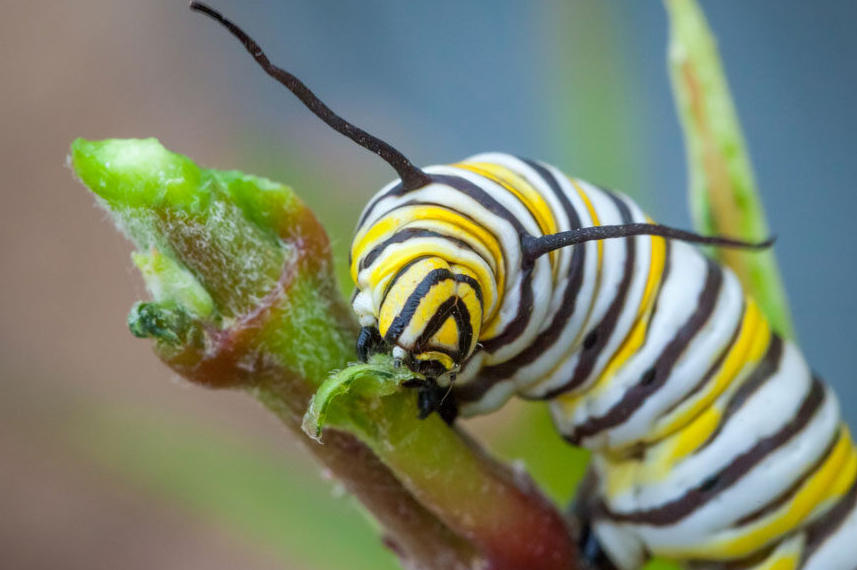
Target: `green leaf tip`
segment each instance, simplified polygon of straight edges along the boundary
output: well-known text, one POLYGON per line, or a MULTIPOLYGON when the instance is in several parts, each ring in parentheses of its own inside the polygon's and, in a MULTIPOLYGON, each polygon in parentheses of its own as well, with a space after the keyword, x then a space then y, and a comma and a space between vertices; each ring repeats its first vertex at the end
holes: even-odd
POLYGON ((288 262, 300 255, 317 260, 313 270, 327 270, 324 257, 328 243, 326 235, 311 212, 288 186, 237 171, 223 171, 198 167, 191 159, 166 149, 155 139, 76 140, 71 144, 70 164, 78 178, 95 193, 110 212, 119 229, 129 237, 141 252, 134 259, 156 301, 173 301, 198 318, 207 318, 215 312, 227 318, 253 311, 258 301, 276 288, 288 262))
POLYGON ((71 166, 82 182, 114 209, 153 207, 165 205, 187 211, 195 212, 205 208, 210 197, 207 187, 200 184, 201 170, 188 158, 169 151, 156 139, 109 139, 101 141, 90 141, 78 137, 71 145, 71 166))
POLYGON ((338 425, 342 421, 334 404, 348 404, 359 400, 368 401, 375 400, 397 393, 404 382, 415 377, 414 373, 403 367, 394 366, 392 357, 385 355, 376 355, 371 358, 369 363, 352 365, 342 370, 334 372, 320 387, 313 397, 303 420, 302 428, 306 434, 317 441, 321 441, 322 431, 326 424, 338 425))

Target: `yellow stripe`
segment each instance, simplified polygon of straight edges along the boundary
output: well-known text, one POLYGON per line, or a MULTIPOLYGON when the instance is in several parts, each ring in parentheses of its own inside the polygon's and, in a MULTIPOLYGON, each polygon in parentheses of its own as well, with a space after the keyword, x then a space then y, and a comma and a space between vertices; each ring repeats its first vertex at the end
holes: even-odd
MULTIPOLYGON (((443 259, 432 257, 421 261, 408 269, 399 279, 390 290, 380 310, 378 317, 379 333, 384 336, 410 295, 413 293, 415 287, 434 269, 448 268, 448 264, 443 259)), ((443 289, 447 288, 450 295, 454 290, 454 282, 450 280, 445 280, 433 286, 423 298, 417 310, 405 329, 406 335, 413 323, 426 323, 431 314, 431 306, 431 299, 439 293, 443 296, 443 289)))
POLYGON ((805 541, 803 535, 799 534, 789 539, 784 541, 762 562, 747 570, 797 570, 802 549, 805 541))
POLYGON ((470 246, 480 257, 482 257, 493 273, 497 273, 498 269, 498 261, 494 259, 492 252, 478 239, 474 236, 465 232, 462 232, 460 227, 446 221, 433 219, 424 219, 411 222, 407 224, 406 228, 421 229, 435 232, 444 235, 451 236, 464 242, 470 246))
MULTIPOLYGON (((747 556, 801 524, 819 503, 829 498, 832 486, 841 476, 843 468, 852 464, 857 465, 851 458, 855 454, 847 428, 843 428, 839 438, 831 454, 808 480, 796 491, 791 500, 764 519, 741 529, 736 537, 718 538, 697 547, 672 550, 665 553, 668 557, 681 558, 694 558, 710 560, 724 560, 747 556)), ((853 468, 845 471, 852 480, 855 472, 853 468)))
MULTIPOLYGON (((685 403, 659 422, 647 440, 654 441, 664 438, 687 426, 720 395, 727 389, 740 372, 757 363, 762 357, 770 341, 770 329, 755 302, 748 298, 738 338, 730 349, 722 365, 694 399, 685 403)), ((704 432, 699 431, 686 437, 697 440, 697 446, 704 442, 704 432)))
MULTIPOLYGON (((438 306, 454 295, 455 283, 451 280, 444 280, 430 288, 428 293, 421 301, 413 316, 408 323, 405 332, 412 334, 416 337, 420 335, 425 328, 429 321, 434 315, 438 306)), ((382 335, 386 333, 382 331, 382 335)))
POLYGON ((849 491, 857 477, 857 454, 853 448, 853 442, 851 442, 852 450, 848 462, 830 488, 829 493, 829 498, 835 500, 839 499, 849 491))
POLYGON ((688 426, 677 434, 675 443, 673 441, 668 457, 670 467, 675 464, 677 460, 685 457, 699 448, 714 433, 718 426, 722 417, 722 413, 719 407, 711 406, 702 413, 697 416, 688 426))
POLYGON ((415 354, 414 358, 420 361, 437 360, 443 365, 446 370, 451 370, 455 365, 455 363, 451 357, 444 353, 437 351, 428 351, 419 354, 415 354))
POLYGON ((444 322, 441 327, 429 341, 429 346, 438 346, 453 351, 457 350, 459 335, 459 330, 454 318, 450 316, 444 322))
MULTIPOLYGON (((483 318, 482 314, 484 310, 480 303, 475 291, 470 284, 463 282, 458 282, 456 289, 456 295, 464 304, 469 314, 471 328, 473 332, 471 344, 468 348, 468 354, 474 349, 480 335, 483 318)), ((456 265, 451 267, 454 273, 465 275, 475 278, 475 275, 465 267, 456 265)))
MULTIPOLYGON (((427 253, 424 248, 426 244, 404 242, 396 245, 396 249, 386 255, 384 264, 378 266, 370 273, 368 280, 376 287, 383 287, 386 282, 411 260, 427 253)), ((430 253, 437 257, 447 259, 452 262, 457 262, 458 267, 467 268, 480 285, 485 303, 485 318, 489 318, 495 314, 498 308, 496 301, 497 293, 493 276, 488 269, 478 263, 463 265, 470 260, 461 259, 448 252, 446 256, 442 255, 445 244, 434 249, 430 253)))
POLYGON ((555 400, 565 413, 571 414, 584 398, 591 398, 600 393, 608 387, 610 381, 618 370, 639 350, 645 340, 654 305, 655 291, 661 280, 665 263, 666 245, 664 239, 659 237, 651 237, 652 249, 649 271, 643 295, 638 309, 635 323, 591 389, 584 392, 567 394, 558 396, 555 400))
POLYGON ((454 211, 438 206, 419 205, 401 208, 378 220, 361 236, 355 239, 352 248, 352 260, 351 273, 352 279, 356 282, 357 278, 359 261, 377 244, 390 237, 399 229, 411 222, 419 220, 438 220, 451 224, 464 234, 468 234, 478 240, 491 254, 495 261, 498 271, 498 282, 502 283, 505 278, 504 258, 502 249, 496 237, 481 226, 470 219, 454 211))
MULTIPOLYGON (((596 211, 590 199, 576 179, 572 178, 568 178, 583 201, 590 215, 593 226, 600 226, 601 224, 596 211)), ((603 241, 600 240, 595 243, 597 243, 598 259, 597 272, 600 274, 603 256, 603 241)))
POLYGON ((797 554, 792 553, 787 555, 779 556, 769 562, 767 562, 757 570, 797 570, 798 558, 797 554))
MULTIPOLYGON (((541 195, 525 180, 509 169, 498 164, 483 162, 466 162, 454 164, 456 167, 473 172, 500 185, 520 200, 528 211, 535 219, 543 235, 553 234, 558 231, 552 211, 541 195)), ((548 253, 551 265, 553 279, 556 280, 558 274, 557 251, 548 253)), ((490 337, 495 333, 493 325, 485 328, 486 337, 490 337)))
POLYGON ((663 275, 666 248, 665 239, 657 237, 651 237, 651 244, 652 249, 648 277, 637 313, 636 324, 609 362, 598 383, 600 383, 613 377, 616 371, 624 365, 631 356, 637 352, 644 342, 654 304, 654 293, 663 275))
POLYGON ((499 164, 484 162, 466 162, 453 165, 455 166, 476 173, 499 184, 519 199, 536 220, 543 235, 557 233, 558 229, 551 209, 540 193, 524 179, 509 169, 499 164))
POLYGON ((641 480, 641 474, 644 468, 644 464, 639 461, 611 461, 605 457, 609 466, 605 471, 606 481, 606 494, 608 499, 613 500, 634 486, 637 482, 641 480))
MULTIPOLYGON (((390 215, 379 220, 359 238, 355 240, 352 250, 351 277, 357 283, 359 262, 374 246, 393 235, 395 231, 413 221, 422 220, 440 221, 457 227, 464 234, 468 234, 481 243, 489 251, 494 259, 497 272, 493 279, 489 276, 482 274, 479 280, 485 299, 485 308, 498 308, 501 303, 501 299, 494 300, 492 292, 496 290, 499 297, 503 295, 505 283, 505 261, 501 247, 495 236, 473 221, 455 212, 439 206, 412 206, 397 210, 390 215), (491 285, 496 278, 496 288, 491 285)), ((414 257, 411 255, 400 254, 391 256, 385 264, 370 275, 370 286, 373 288, 386 277, 397 271, 414 257)), ((487 321, 493 316, 494 310, 484 316, 487 321)), ((474 271, 480 270, 471 266, 474 271)), ((426 254, 434 253, 429 250, 426 254)))
POLYGON ((721 418, 721 412, 718 408, 712 407, 696 418, 692 424, 674 436, 648 449, 643 460, 626 459, 627 453, 614 454, 610 460, 611 468, 607 473, 607 497, 613 501, 621 494, 630 490, 633 485, 655 484, 666 480, 677 461, 691 453, 715 431, 721 418))

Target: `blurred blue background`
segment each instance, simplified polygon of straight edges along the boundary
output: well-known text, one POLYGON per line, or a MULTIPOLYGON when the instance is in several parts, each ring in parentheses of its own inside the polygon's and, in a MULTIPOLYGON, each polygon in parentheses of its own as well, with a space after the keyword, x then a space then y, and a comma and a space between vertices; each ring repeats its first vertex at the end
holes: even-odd
MULTIPOLYGON (((178 387, 142 342, 127 334, 123 315, 145 292, 128 259, 129 248, 62 164, 72 138, 157 137, 168 147, 215 168, 237 168, 287 182, 311 203, 332 233, 341 268, 357 211, 393 173, 384 163, 325 127, 255 66, 236 42, 212 23, 187 11, 185 0, 84 0, 53 4, 19 3, 5 7, 0 27, 0 106, 0 258, 3 270, 0 310, 0 418, 0 553, 2 567, 129 568, 276 568, 339 568, 367 543, 360 559, 374 569, 392 564, 348 500, 334 499, 302 452, 248 396, 178 387), (352 540, 318 549, 318 537, 331 520, 352 540)), ((392 143, 419 164, 452 162, 485 150, 509 151, 554 163, 571 174, 628 192, 663 223, 689 227, 683 147, 665 67, 666 19, 660 1, 581 0, 462 2, 211 0, 261 42, 273 60, 294 72, 343 116, 392 143)), ((812 365, 835 386, 852 426, 857 424, 854 340, 857 336, 857 247, 852 228, 857 212, 857 97, 857 4, 841 0, 795 3, 702 1, 716 35, 749 144, 802 345, 812 365)), ((559 457, 554 447, 533 447, 532 438, 547 438, 542 416, 517 407, 472 426, 506 455, 516 457, 529 447, 537 473, 559 457)), ((567 492, 568 482, 542 479, 555 497, 567 492)))

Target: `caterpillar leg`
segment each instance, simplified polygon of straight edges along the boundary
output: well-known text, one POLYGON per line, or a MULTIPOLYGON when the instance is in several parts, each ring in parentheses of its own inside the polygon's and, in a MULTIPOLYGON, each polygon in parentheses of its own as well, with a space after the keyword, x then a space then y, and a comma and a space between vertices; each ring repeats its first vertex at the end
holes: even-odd
POLYGON ((358 338, 356 348, 357 356, 360 361, 365 363, 371 355, 379 351, 378 349, 386 345, 378 330, 374 327, 366 326, 361 328, 358 338))
MULTIPOLYGON (((613 556, 622 559, 615 563, 608 555, 603 542, 598 536, 598 532, 605 532, 604 521, 595 521, 597 506, 597 492, 598 486, 596 473, 589 469, 577 492, 570 510, 571 526, 580 554, 583 570, 636 570, 644 564, 646 558, 639 546, 638 542, 629 537, 625 537, 629 542, 620 538, 619 543, 611 551, 613 556), (600 528, 596 531, 596 525, 600 528)), ((608 542, 610 533, 608 529, 608 542)))
POLYGON ((578 546, 583 562, 585 570, 619 570, 612 562, 609 558, 596 537, 591 526, 588 522, 582 522, 578 539, 578 546))
POLYGON ((404 384, 405 387, 416 388, 418 392, 417 402, 419 418, 424 419, 436 411, 447 424, 451 425, 457 417, 458 411, 454 393, 448 388, 441 387, 432 379, 412 379, 404 384))

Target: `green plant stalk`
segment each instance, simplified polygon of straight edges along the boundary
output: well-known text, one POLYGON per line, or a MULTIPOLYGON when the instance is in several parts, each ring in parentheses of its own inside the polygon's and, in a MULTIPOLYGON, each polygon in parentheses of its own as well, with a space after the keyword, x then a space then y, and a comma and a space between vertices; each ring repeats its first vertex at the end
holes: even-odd
MULTIPOLYGON (((156 353, 168 365, 191 382, 210 387, 247 389, 274 411, 291 431, 300 435, 302 417, 312 396, 333 368, 344 368, 353 357, 357 328, 354 317, 340 295, 333 278, 327 236, 309 209, 286 186, 239 173, 201 169, 188 159, 165 150, 156 140, 75 141, 72 147, 71 165, 84 183, 96 193, 140 251, 135 257, 155 302, 137 304, 128 319, 133 334, 154 339, 156 353)), ((381 415, 371 415, 400 438, 390 443, 369 439, 369 447, 342 430, 328 430, 324 445, 307 442, 311 452, 374 514, 384 529, 386 541, 408 568, 560 568, 554 561, 542 562, 526 540, 518 540, 517 547, 499 545, 497 530, 501 525, 514 536, 525 536, 548 551, 569 553, 562 568, 574 568, 574 550, 557 511, 536 492, 522 492, 509 468, 485 456, 460 434, 437 420, 417 421, 413 394, 399 392, 380 401, 381 415), (457 487, 487 485, 494 493, 491 514, 510 515, 500 521, 476 511, 488 501, 470 504, 457 487), (544 540, 521 524, 538 518, 556 520, 560 526, 544 540), (425 470, 446 472, 446 478, 426 477, 425 470), (420 449, 416 449, 406 435, 413 432, 420 449), (453 480, 456 488, 443 488, 453 480)))
POLYGON ((397 389, 414 375, 405 369, 395 367, 391 357, 378 355, 369 364, 352 366, 331 377, 318 391, 306 415, 304 428, 310 436, 318 437, 324 427, 335 427, 358 435, 393 471, 421 502, 436 511, 455 532, 472 540, 494 563, 493 568, 515 569, 526 568, 569 568, 575 554, 567 540, 568 534, 564 521, 537 489, 527 474, 502 469, 462 432, 447 428, 436 413, 423 420, 416 418, 416 393, 397 389))
MULTIPOLYGON (((730 235, 759 242, 770 235, 744 138, 715 42, 702 11, 695 0, 664 0, 670 22, 669 67, 676 104, 684 135, 690 179, 689 198, 695 224, 702 233, 730 235)), ((745 288, 757 301, 776 332, 791 338, 794 334, 788 303, 773 251, 754 253, 723 249, 712 253, 735 271, 745 288)))

